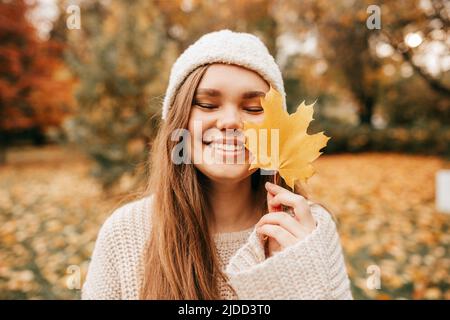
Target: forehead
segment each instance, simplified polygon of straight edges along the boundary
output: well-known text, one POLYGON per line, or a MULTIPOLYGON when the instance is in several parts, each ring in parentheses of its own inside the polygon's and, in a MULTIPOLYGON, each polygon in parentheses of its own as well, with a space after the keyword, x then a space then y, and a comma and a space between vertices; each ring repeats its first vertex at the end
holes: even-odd
POLYGON ((214 63, 209 66, 202 78, 197 88, 212 88, 226 90, 241 91, 254 90, 256 89, 268 91, 269 87, 268 83, 256 72, 247 68, 232 64, 214 63))

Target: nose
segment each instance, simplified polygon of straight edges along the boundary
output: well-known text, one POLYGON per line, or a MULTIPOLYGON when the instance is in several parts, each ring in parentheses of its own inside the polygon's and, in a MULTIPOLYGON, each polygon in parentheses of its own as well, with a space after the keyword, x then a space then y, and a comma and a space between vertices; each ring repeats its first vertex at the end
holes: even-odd
POLYGON ((240 113, 237 107, 233 106, 229 106, 225 108, 224 108, 223 112, 220 115, 217 120, 217 125, 216 123, 217 128, 221 130, 226 129, 243 129, 243 121, 242 121, 240 113))

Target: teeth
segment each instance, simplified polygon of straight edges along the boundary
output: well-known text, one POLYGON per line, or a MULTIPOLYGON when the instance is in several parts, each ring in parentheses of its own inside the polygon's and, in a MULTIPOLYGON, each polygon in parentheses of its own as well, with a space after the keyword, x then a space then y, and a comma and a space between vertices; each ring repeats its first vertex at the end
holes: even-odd
POLYGON ((239 151, 244 149, 244 145, 234 145, 228 144, 212 143, 212 147, 217 150, 226 151, 239 151))

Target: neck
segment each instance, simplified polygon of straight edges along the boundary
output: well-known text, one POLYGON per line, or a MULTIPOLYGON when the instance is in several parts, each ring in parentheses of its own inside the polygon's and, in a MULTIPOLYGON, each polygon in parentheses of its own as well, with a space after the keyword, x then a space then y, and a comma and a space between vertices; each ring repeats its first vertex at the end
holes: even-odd
POLYGON ((210 228, 212 233, 223 233, 240 231, 250 228, 258 222, 259 218, 255 209, 251 187, 251 176, 241 181, 235 183, 223 182, 225 183, 215 182, 211 182, 210 202, 212 209, 212 215, 210 221, 210 228))

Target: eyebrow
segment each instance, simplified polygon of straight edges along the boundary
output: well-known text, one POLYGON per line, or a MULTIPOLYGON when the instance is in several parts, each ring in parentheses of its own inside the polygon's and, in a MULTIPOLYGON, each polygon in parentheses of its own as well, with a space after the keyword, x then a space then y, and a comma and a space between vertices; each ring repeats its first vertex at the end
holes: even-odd
MULTIPOLYGON (((219 90, 207 88, 201 88, 196 91, 196 95, 207 95, 213 97, 219 97, 221 96, 221 92, 219 90)), ((248 91, 242 94, 242 99, 250 99, 256 97, 264 97, 265 93, 261 91, 248 91)))

